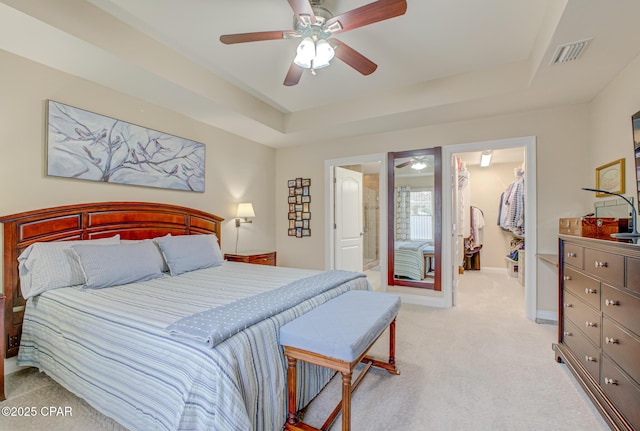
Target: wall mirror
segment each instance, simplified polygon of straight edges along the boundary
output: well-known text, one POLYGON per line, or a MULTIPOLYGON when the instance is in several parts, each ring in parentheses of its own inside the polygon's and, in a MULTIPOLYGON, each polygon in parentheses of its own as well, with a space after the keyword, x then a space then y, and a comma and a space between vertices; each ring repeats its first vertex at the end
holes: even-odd
POLYGON ((441 291, 441 146, 435 148, 388 153, 388 221, 388 285, 415 287, 441 291))

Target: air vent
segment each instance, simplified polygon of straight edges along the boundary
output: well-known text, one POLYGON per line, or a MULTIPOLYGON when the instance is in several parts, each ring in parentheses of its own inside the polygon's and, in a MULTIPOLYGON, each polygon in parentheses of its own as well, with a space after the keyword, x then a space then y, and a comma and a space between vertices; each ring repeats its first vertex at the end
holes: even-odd
POLYGON ((579 58, 584 52, 588 45, 592 39, 587 39, 575 42, 568 44, 562 45, 557 48, 555 53, 552 58, 551 64, 559 64, 575 60, 579 58))

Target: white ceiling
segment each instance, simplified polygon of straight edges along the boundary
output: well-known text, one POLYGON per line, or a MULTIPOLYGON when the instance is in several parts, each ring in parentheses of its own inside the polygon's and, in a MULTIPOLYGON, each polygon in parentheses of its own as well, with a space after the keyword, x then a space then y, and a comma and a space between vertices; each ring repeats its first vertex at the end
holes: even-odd
MULTIPOLYGON (((640 52, 640 32, 637 28, 640 0, 409 0, 406 15, 340 34, 338 38, 379 65, 373 75, 363 76, 337 59, 313 76, 306 71, 297 87, 285 87, 282 83, 296 50, 297 40, 279 40, 227 45, 218 42, 221 34, 293 29, 293 15, 287 0, 91 0, 59 3, 45 0, 0 0, 0 48, 132 95, 263 144, 275 147, 323 142, 330 139, 390 131, 564 104, 588 102, 640 52), (590 38, 594 39, 580 59, 561 65, 548 65, 558 45, 590 38)), ((325 0, 324 6, 337 15, 371 2, 371 0, 325 0)))

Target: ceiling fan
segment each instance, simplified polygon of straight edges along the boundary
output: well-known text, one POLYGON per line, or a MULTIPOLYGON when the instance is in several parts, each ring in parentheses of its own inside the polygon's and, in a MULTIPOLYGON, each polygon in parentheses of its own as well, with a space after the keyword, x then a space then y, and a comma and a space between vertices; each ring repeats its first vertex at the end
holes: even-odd
POLYGON ((427 156, 416 156, 395 166, 395 168, 403 168, 409 165, 413 169, 417 170, 421 170, 427 167, 432 167, 433 164, 431 159, 427 156))
POLYGON ((220 36, 220 41, 225 44, 232 44, 259 41, 282 39, 302 39, 297 49, 295 57, 284 80, 284 86, 292 86, 298 84, 305 69, 309 69, 313 75, 316 69, 328 66, 330 61, 334 56, 365 76, 376 71, 377 65, 360 53, 334 37, 334 34, 341 33, 402 15, 406 12, 407 6, 406 0, 379 0, 336 16, 332 15, 329 11, 321 6, 323 0, 287 0, 293 10, 295 18, 294 30, 266 31, 224 35, 220 36))

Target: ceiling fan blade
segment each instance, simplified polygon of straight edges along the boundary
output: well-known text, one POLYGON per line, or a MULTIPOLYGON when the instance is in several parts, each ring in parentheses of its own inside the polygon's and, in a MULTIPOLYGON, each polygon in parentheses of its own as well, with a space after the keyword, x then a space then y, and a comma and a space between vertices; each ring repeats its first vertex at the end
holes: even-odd
POLYGON ((413 160, 408 160, 408 161, 401 163, 395 166, 397 168, 402 168, 412 164, 413 162, 413 160))
POLYGON ((315 14, 309 1, 307 0, 287 0, 293 10, 297 20, 302 23, 306 23, 307 21, 312 24, 315 24, 316 22, 315 14))
POLYGON ((333 43, 335 54, 335 56, 354 69, 364 75, 368 75, 372 73, 377 69, 377 65, 357 51, 335 38, 328 39, 333 43))
POLYGON ((379 0, 374 2, 352 10, 329 19, 323 27, 329 30, 333 33, 343 32, 402 15, 407 11, 407 4, 406 0, 379 0), (333 29, 338 22, 340 27, 333 29))
POLYGON ((303 73, 304 69, 292 62, 290 67, 286 76, 283 84, 286 86, 294 86, 298 84, 300 80, 303 73))
POLYGON ((287 31, 269 31, 245 33, 224 35, 220 35, 220 42, 227 44, 232 44, 250 42, 282 39, 297 35, 296 31, 285 30, 287 31))

